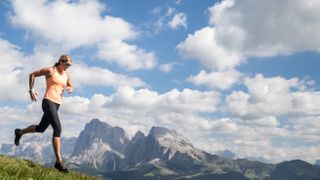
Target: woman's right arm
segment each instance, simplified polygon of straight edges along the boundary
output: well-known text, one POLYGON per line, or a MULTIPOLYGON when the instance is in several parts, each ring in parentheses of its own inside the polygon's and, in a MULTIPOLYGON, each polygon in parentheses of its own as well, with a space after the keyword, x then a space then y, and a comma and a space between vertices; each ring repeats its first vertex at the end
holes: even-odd
POLYGON ((52 70, 51 69, 50 67, 45 67, 47 68, 43 68, 33 72, 29 75, 29 91, 30 97, 32 101, 36 101, 37 95, 39 95, 35 92, 34 87, 35 77, 37 77, 45 75, 46 77, 50 75, 52 70))

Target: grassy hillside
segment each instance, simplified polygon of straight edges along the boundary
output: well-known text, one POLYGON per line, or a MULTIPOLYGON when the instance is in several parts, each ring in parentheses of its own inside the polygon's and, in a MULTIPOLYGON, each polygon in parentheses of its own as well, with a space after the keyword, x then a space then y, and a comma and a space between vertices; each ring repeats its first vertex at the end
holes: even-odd
POLYGON ((98 178, 97 177, 89 176, 76 172, 62 173, 57 170, 53 168, 44 167, 40 165, 28 160, 24 160, 16 158, 0 155, 0 175, 1 179, 14 179, 37 180, 61 180, 59 179, 68 180, 98 180, 98 178))

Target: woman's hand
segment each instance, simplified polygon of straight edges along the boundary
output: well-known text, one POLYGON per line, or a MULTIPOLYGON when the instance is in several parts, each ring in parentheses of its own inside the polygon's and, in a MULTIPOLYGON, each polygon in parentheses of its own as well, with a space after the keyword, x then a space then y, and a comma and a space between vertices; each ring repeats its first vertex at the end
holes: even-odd
POLYGON ((29 92, 31 100, 34 101, 38 100, 37 99, 38 94, 33 90, 30 90, 29 92))
POLYGON ((66 89, 69 94, 73 92, 73 87, 69 86, 67 86, 66 89))

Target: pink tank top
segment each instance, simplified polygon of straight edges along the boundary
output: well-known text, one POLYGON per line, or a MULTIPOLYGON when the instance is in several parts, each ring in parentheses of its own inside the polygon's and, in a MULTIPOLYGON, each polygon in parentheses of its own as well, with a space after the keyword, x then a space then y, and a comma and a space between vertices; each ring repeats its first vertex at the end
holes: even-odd
POLYGON ((54 71, 51 76, 47 79, 46 78, 46 83, 47 87, 46 88, 46 92, 44 98, 47 99, 48 99, 56 103, 61 104, 62 102, 62 98, 63 92, 67 82, 67 75, 65 71, 63 74, 59 74, 56 68, 54 66, 54 71))

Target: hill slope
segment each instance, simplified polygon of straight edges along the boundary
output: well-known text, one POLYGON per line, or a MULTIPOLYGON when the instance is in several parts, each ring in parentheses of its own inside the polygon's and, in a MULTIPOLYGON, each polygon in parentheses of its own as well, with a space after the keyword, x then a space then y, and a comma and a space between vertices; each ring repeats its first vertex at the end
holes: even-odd
POLYGON ((98 180, 98 178, 97 177, 89 176, 76 172, 65 173, 61 173, 55 169, 53 168, 44 167, 33 162, 28 160, 24 160, 16 158, 0 155, 0 177, 4 179, 30 179, 37 180, 54 179, 75 180, 98 180))

